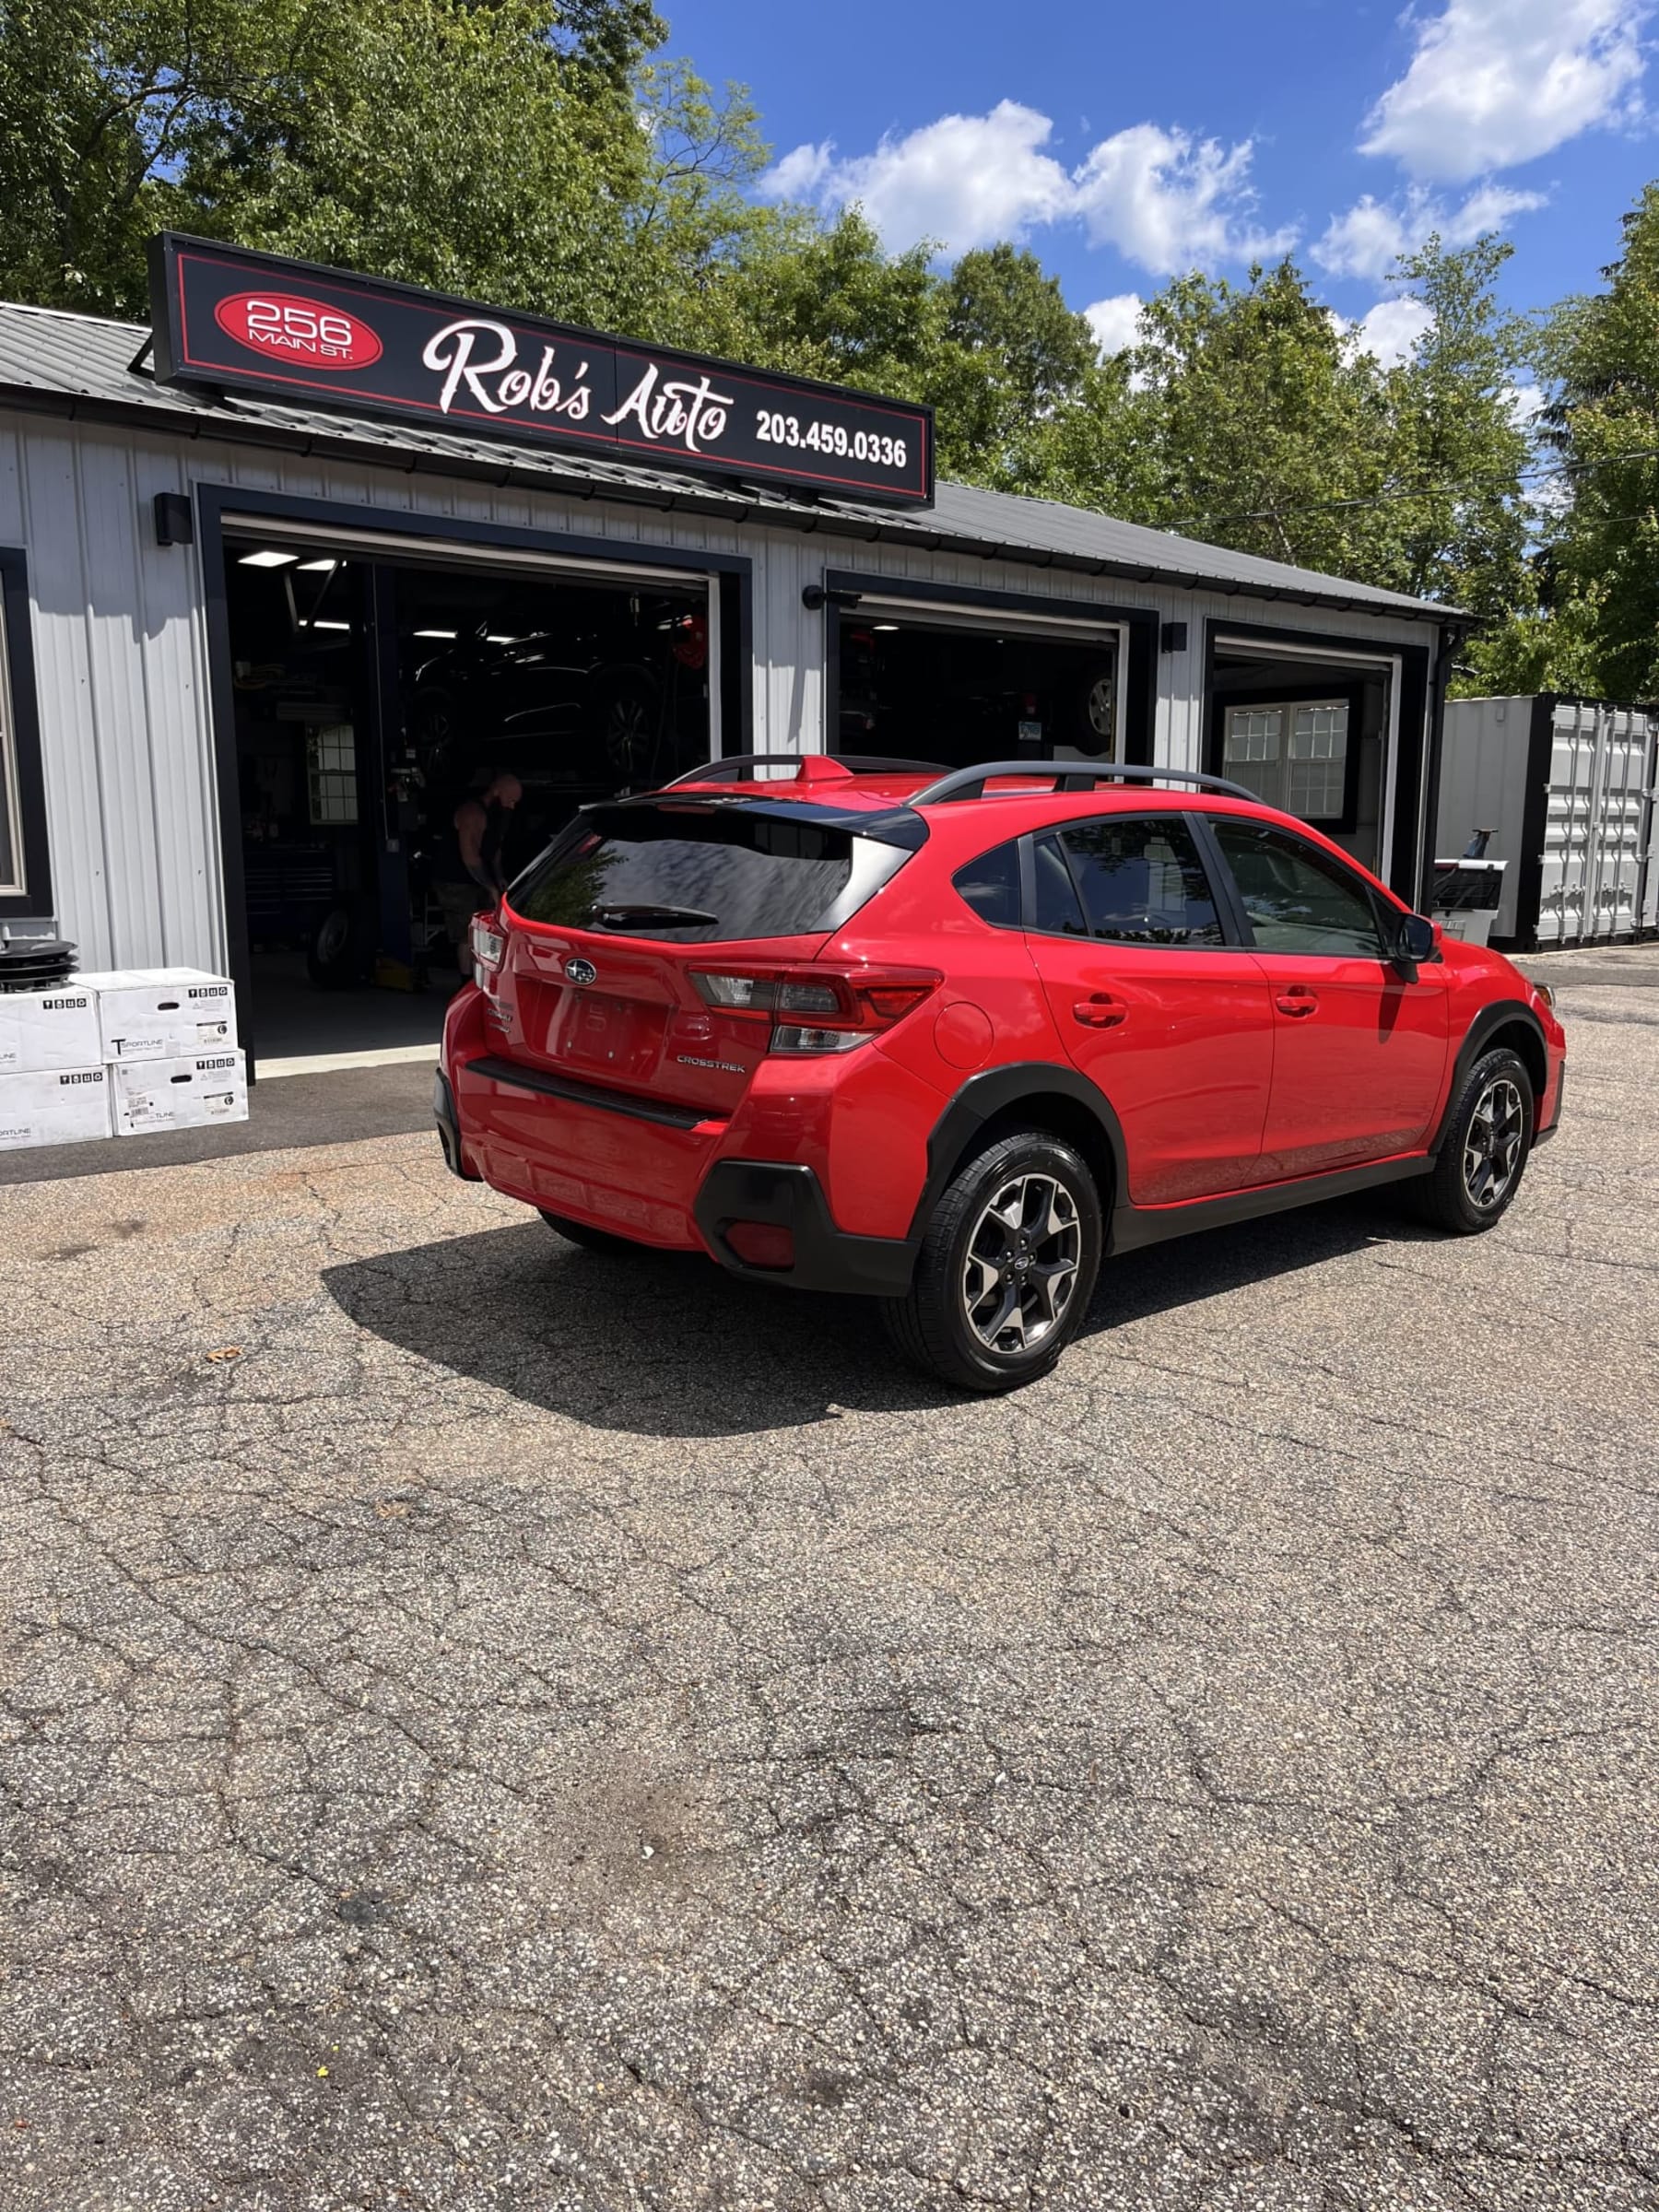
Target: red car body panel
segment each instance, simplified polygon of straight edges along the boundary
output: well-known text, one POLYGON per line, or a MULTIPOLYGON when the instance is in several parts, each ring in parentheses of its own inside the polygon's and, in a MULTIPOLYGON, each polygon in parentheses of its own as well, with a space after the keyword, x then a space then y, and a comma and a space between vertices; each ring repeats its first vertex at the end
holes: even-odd
MULTIPOLYGON (((1009 784, 971 801, 924 806, 926 842, 839 928, 803 936, 691 944, 546 925, 500 908, 501 965, 456 994, 444 1026, 438 1115, 453 1166, 529 1205, 655 1246, 704 1251, 732 1267, 709 1193, 741 1188, 749 1170, 808 1176, 827 1212, 823 1236, 893 1247, 899 1275, 924 1224, 954 1108, 993 1077, 1019 1095, 1058 1093, 1096 1102, 1123 1180, 1108 1199, 1118 1222, 1212 1218, 1217 1202, 1273 1187, 1315 1194, 1331 1171, 1427 1161, 1467 1041, 1512 1021, 1542 1055, 1535 1127, 1547 1133, 1558 1119, 1565 1039, 1547 1002, 1502 955, 1449 939, 1415 972, 1390 961, 1225 947, 1112 942, 987 923, 952 888, 957 871, 1030 832, 1116 814, 1231 815, 1287 828, 1363 879, 1400 916, 1407 911, 1394 894, 1310 826, 1230 796, 1118 785, 1068 794, 1009 784), (694 975, 785 970, 937 978, 915 1008, 850 1051, 794 1054, 774 1050, 771 1018, 709 1005, 694 975)), ((926 779, 912 774, 827 778, 816 771, 797 782, 699 786, 694 796, 833 806, 841 818, 890 813, 926 779)))

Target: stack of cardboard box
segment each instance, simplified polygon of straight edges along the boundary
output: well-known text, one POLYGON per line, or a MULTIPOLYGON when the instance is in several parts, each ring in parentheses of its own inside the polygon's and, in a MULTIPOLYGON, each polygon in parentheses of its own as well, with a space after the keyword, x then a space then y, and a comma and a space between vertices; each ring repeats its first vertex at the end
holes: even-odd
POLYGON ((142 1134, 248 1117, 245 1063, 237 1042, 234 989, 227 979, 194 969, 162 968, 81 975, 49 992, 0 994, 0 1150, 142 1134))

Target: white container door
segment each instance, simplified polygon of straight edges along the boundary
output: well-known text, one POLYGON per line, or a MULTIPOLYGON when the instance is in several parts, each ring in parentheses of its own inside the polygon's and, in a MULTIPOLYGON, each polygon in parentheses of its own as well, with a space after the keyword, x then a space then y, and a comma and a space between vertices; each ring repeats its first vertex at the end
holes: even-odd
POLYGON ((1540 946, 1573 942, 1583 936, 1589 874, 1596 764, 1596 708, 1576 702, 1561 702, 1554 709, 1547 801, 1543 847, 1537 935, 1540 946))

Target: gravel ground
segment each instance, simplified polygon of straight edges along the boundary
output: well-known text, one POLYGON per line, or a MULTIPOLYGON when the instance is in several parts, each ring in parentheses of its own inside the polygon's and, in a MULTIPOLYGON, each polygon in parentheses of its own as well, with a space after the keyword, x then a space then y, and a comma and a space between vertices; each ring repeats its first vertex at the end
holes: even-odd
POLYGON ((1659 2195, 1659 1747, 1655 1742, 1659 1453, 1659 955, 1577 956, 1560 973, 1573 1057, 1567 1124, 1491 1237, 1441 1241, 1371 1206, 1326 1208, 1124 1261, 1057 1376, 1010 1401, 964 1404, 898 1374, 857 1308, 759 1294, 701 1265, 607 1261, 570 1250, 513 1206, 444 1176, 433 1141, 410 1135, 21 1185, 0 1192, 6 1311, 0 1606, 0 2205, 73 2212, 288 2212, 356 2205, 463 2212, 931 2212, 932 2207, 1631 2212, 1659 2195))

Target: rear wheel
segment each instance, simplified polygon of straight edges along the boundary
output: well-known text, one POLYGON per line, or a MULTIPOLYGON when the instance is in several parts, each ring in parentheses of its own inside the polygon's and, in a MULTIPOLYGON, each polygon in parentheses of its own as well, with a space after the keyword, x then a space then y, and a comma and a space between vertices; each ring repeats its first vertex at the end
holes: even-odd
POLYGON ((987 1393, 1008 1392, 1050 1371, 1082 1324, 1092 1292, 1103 1247, 1100 1198, 1088 1166, 1069 1146, 1042 1131, 1022 1131, 995 1141, 959 1169, 941 1198, 924 1236, 909 1296, 882 1302, 889 1337, 908 1360, 959 1388, 987 1393))
POLYGON ((647 1249, 631 1240, 544 1209, 538 1209, 544 1221, 564 1240, 583 1249, 622 1256, 638 1255, 647 1249))
POLYGON ((1469 1073, 1445 1129, 1435 1171, 1416 1184, 1414 1194, 1420 1216, 1451 1233, 1475 1234, 1491 1228, 1508 1208, 1520 1186, 1534 1133, 1535 1105, 1531 1080, 1524 1063, 1514 1053, 1501 1047, 1482 1056, 1469 1073))

